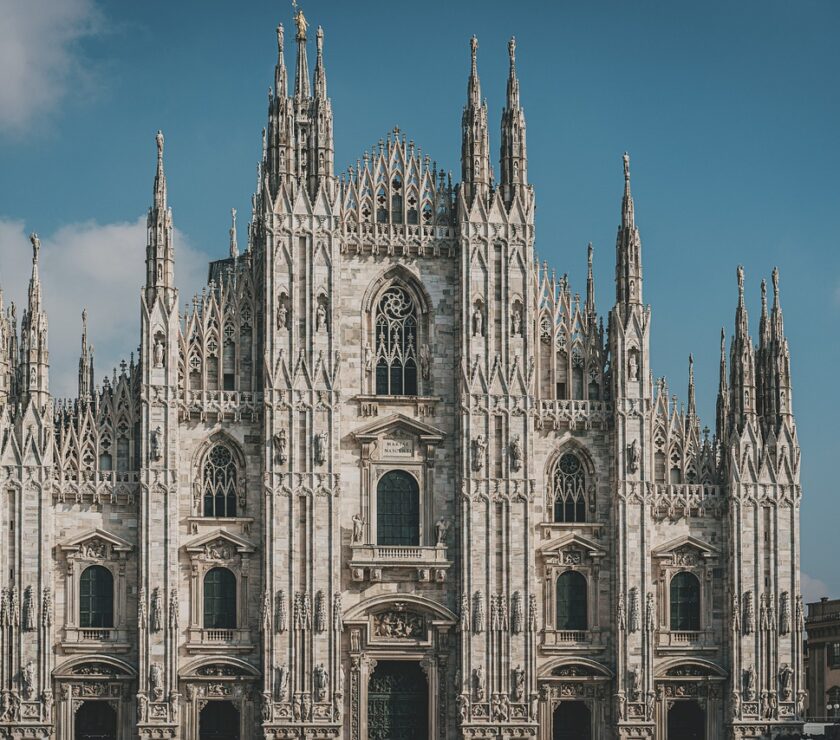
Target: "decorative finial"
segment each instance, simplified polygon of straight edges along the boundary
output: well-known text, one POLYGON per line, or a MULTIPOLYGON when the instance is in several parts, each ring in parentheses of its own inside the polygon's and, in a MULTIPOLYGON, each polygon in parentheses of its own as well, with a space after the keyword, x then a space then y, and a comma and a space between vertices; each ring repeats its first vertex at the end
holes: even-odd
POLYGON ((473 73, 475 73, 477 66, 477 54, 478 42, 477 37, 473 35, 470 40, 471 54, 471 61, 473 73))
POLYGON ((37 265, 39 258, 39 254, 41 245, 40 240, 37 233, 33 232, 30 236, 30 240, 32 245, 33 251, 33 263, 37 265))
POLYGON ((82 316, 83 330, 86 334, 87 328, 87 316, 88 316, 86 308, 84 308, 82 312, 82 316))
POLYGON ((762 278, 761 283, 761 296, 762 310, 766 313, 767 301, 767 291, 766 280, 762 278))
POLYGON ((737 277, 739 294, 739 298, 742 300, 744 296, 744 268, 740 264, 737 268, 737 277))
POLYGON ((624 152, 623 156, 624 176, 626 181, 629 181, 630 177, 630 157, 628 153, 624 152))
POLYGON ((156 142, 158 154, 158 159, 162 159, 163 153, 164 141, 164 137, 161 130, 158 130, 156 137, 156 142))
POLYGON ((282 24, 278 24, 276 31, 277 36, 278 54, 282 55, 284 46, 284 28, 282 24))
POLYGON ((236 226, 236 218, 237 212, 235 208, 231 208, 231 226, 229 231, 230 239, 230 257, 235 259, 238 255, 238 250, 236 226))
POLYGON ((725 355, 725 330, 722 326, 720 335, 721 339, 720 341, 721 353, 721 358, 723 359, 725 355))
POLYGON ((308 23, 301 8, 298 8, 294 18, 297 29, 296 39, 299 41, 306 41, 306 32, 308 27, 308 23))
POLYGON ((316 36, 317 45, 318 53, 322 53, 323 41, 324 35, 323 28, 319 25, 317 29, 316 36))
POLYGON ((779 272, 778 267, 774 267, 772 273, 772 277, 774 296, 774 302, 778 303, 779 289, 779 272))
POLYGON ((509 56, 511 65, 512 67, 515 63, 515 57, 516 43, 515 36, 512 36, 508 43, 509 56))

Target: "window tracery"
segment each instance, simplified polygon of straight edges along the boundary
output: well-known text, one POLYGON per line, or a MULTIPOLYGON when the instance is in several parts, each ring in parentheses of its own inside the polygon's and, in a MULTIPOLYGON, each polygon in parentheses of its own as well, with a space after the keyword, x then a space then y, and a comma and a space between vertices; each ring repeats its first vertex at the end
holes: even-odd
POLYGON ((418 318, 416 304, 410 293, 400 286, 392 286, 384 291, 378 302, 375 322, 376 344, 376 395, 418 395, 417 369, 418 318))
POLYGON ((565 523, 584 522, 586 518, 586 478, 583 463, 577 455, 571 452, 566 452, 559 459, 554 467, 551 486, 554 505, 554 521, 565 523))
POLYGON ((205 459, 202 472, 203 502, 202 514, 206 517, 235 517, 237 513, 237 490, 238 472, 236 462, 230 449, 225 444, 216 444, 209 451, 205 459))

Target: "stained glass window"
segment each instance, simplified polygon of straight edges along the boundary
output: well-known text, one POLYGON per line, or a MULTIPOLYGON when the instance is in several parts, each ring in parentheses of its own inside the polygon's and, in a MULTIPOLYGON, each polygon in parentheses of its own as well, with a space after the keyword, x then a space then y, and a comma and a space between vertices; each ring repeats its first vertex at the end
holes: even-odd
POLYGON ((552 482, 554 501, 554 521, 559 522, 583 522, 586 518, 585 474, 583 466, 578 456, 572 453, 564 453, 555 465, 552 482))
POLYGON ((378 304, 375 324, 376 340, 376 394, 381 395, 416 395, 418 391, 417 364, 417 312, 414 300, 408 292, 400 287, 394 286, 387 289, 381 297, 378 304))
POLYGON ((229 448, 221 444, 217 444, 210 449, 205 461, 203 471, 203 515, 207 517, 236 517, 237 492, 237 468, 232 454, 229 448))

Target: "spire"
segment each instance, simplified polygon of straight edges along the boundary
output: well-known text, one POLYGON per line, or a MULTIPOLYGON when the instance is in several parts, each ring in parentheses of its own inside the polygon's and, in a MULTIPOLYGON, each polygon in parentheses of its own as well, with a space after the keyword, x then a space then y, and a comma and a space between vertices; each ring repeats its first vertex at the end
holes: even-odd
POLYGON ((469 206, 476 195, 488 196, 490 184, 489 141, 487 121, 487 103, 481 101, 481 91, 477 68, 477 40, 474 35, 471 39, 471 70, 468 82, 467 100, 462 117, 462 184, 464 195, 469 206))
POLYGON ((624 192, 622 202, 621 224, 618 229, 616 245, 616 303, 622 305, 626 311, 632 306, 642 306, 642 277, 641 242, 638 229, 635 224, 634 207, 630 183, 630 156, 625 152, 623 156, 624 180, 624 192))
POLYGON ((696 423, 696 405, 695 388, 694 365, 693 355, 689 354, 688 379, 688 394, 687 417, 687 424, 691 424, 696 423))
POLYGON ((231 208, 231 226, 229 230, 230 242, 229 240, 230 257, 235 259, 239 254, 237 241, 236 220, 237 212, 235 208, 231 208))
POLYGON ((275 68, 275 74, 274 95, 279 98, 284 98, 288 95, 287 72, 284 60, 284 28, 282 24, 278 24, 276 31, 277 37, 278 56, 275 68))
POLYGON ((720 356, 719 387, 716 405, 716 437, 719 444, 725 444, 727 436, 727 429, 729 413, 729 395, 727 379, 725 330, 721 327, 720 346, 720 356))
POLYGON ((327 95, 325 70, 323 60, 323 43, 324 35, 322 27, 318 26, 316 37, 317 50, 316 63, 314 73, 314 89, 316 98, 325 99, 327 95))
POLYGON ((31 276, 28 294, 28 305, 21 323, 21 389, 24 399, 33 399, 39 407, 43 407, 48 399, 48 359, 47 336, 48 332, 47 317, 42 307, 41 285, 39 275, 40 241, 36 233, 31 233, 30 238, 33 251, 31 276))
POLYGON ((306 44, 307 40, 306 31, 307 33, 308 23, 303 13, 302 9, 298 9, 294 18, 297 30, 296 34, 297 50, 296 73, 294 94, 297 99, 310 98, 310 85, 307 54, 306 44))
POLYGON ((784 324, 779 295, 779 270, 775 266, 772 273, 772 279, 774 296, 771 317, 772 328, 770 349, 767 360, 769 370, 768 389, 768 394, 772 402, 772 410, 776 416, 773 420, 777 426, 787 418, 792 417, 792 382, 790 368, 790 354, 787 340, 784 333, 784 324))
POLYGON ((774 267, 772 273, 773 295, 772 318, 772 335, 774 340, 779 341, 784 338, 784 329, 783 318, 779 295, 779 272, 778 267, 774 267))
POLYGON ((587 272, 586 295, 586 301, 585 306, 586 314, 593 319, 596 315, 595 300, 595 292, 593 270, 593 245, 589 241, 587 252, 587 272))
POLYGON ((509 73, 507 85, 506 105, 502 113, 501 132, 501 154, 500 159, 502 195, 508 206, 512 201, 517 189, 527 185, 526 123, 524 113, 520 104, 519 82, 516 74, 515 59, 516 42, 513 36, 508 43, 509 59, 509 73))
POLYGON ((147 215, 146 294, 147 302, 151 303, 160 291, 170 301, 174 296, 174 252, 172 242, 172 214, 167 202, 167 193, 163 159, 164 138, 162 132, 158 131, 156 135, 157 157, 156 175, 154 180, 153 201, 147 215))
POLYGON ((755 385, 755 358, 753 344, 749 334, 748 317, 744 299, 744 271, 742 266, 737 267, 738 290, 739 294, 736 312, 736 327, 730 353, 730 376, 731 400, 730 409, 734 424, 742 428, 747 418, 753 418, 756 412, 755 385))
POLYGON ((78 396, 79 400, 90 400, 93 394, 94 384, 93 347, 88 342, 87 310, 85 308, 82 313, 82 326, 81 349, 79 364, 78 385, 78 396))

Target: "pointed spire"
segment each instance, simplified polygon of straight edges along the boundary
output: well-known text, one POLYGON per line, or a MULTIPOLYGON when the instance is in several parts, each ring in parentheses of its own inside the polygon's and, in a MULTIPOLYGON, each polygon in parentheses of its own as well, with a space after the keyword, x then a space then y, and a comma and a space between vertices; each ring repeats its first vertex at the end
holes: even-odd
POLYGON ((307 40, 306 31, 307 33, 308 23, 303 13, 302 9, 298 9, 294 17, 297 30, 296 34, 297 48, 297 52, 295 86, 294 94, 296 98, 310 98, 310 84, 306 44, 307 40))
POLYGON ((757 406, 756 397, 756 368, 754 348, 749 332, 748 318, 744 296, 744 271, 741 265, 737 269, 738 291, 738 305, 736 311, 736 322, 735 333, 730 352, 730 385, 732 398, 730 408, 734 425, 741 429, 747 419, 755 416, 757 406))
POLYGON ((41 303, 41 287, 38 268, 41 244, 37 233, 33 232, 30 236, 33 251, 32 264, 32 271, 29 285, 28 300, 28 309, 31 314, 40 311, 41 303))
POLYGON ((146 265, 147 269, 146 286, 146 299, 150 303, 160 289, 169 300, 174 296, 174 252, 172 242, 172 214, 167 202, 167 193, 163 159, 164 137, 160 130, 156 133, 157 161, 153 193, 153 202, 148 212, 147 221, 147 236, 146 265))
POLYGON ((326 77, 323 59, 323 45, 324 33, 322 28, 319 24, 316 35, 317 54, 314 75, 314 89, 316 98, 325 99, 327 96, 326 77))
POLYGON ((21 389, 24 400, 31 398, 42 408, 48 400, 48 357, 47 338, 48 332, 47 317, 42 307, 41 287, 39 274, 40 240, 36 233, 31 233, 30 238, 33 252, 32 261, 32 272, 29 285, 27 309, 24 313, 21 324, 21 389))
POLYGON ((276 29, 278 54, 277 61, 275 68, 275 76, 274 95, 279 98, 284 98, 288 95, 287 72, 284 59, 284 28, 282 24, 279 24, 276 29))
POLYGON ((587 250, 587 273, 586 296, 586 302, 585 306, 587 315, 592 319, 596 316, 595 297, 595 291, 593 269, 593 244, 589 242, 587 250))
POLYGON ((87 310, 85 308, 82 313, 82 326, 81 351, 79 363, 78 384, 78 396, 79 400, 90 400, 93 394, 94 384, 93 347, 88 342, 87 310))
POLYGON ((490 182, 489 141, 487 122, 487 103, 481 101, 481 91, 477 68, 477 55, 478 41, 474 35, 470 40, 471 50, 471 69, 468 81, 467 100, 462 117, 462 156, 461 154, 463 192, 468 205, 472 203, 475 196, 480 195, 485 198, 489 192, 490 182))
POLYGON ((515 60, 516 41, 512 36, 508 44, 509 58, 509 75, 507 85, 506 105, 502 113, 501 130, 501 149, 500 162, 502 195, 506 204, 510 205, 517 190, 527 185, 526 123, 524 113, 520 104, 519 82, 516 75, 515 60))
POLYGON ((778 267, 774 267, 772 273, 773 295, 772 318, 772 331, 773 337, 776 341, 780 341, 784 336, 784 330, 783 317, 779 295, 779 272, 778 267))
POLYGON ((727 428, 729 412, 729 395, 727 379, 726 354, 726 341, 724 328, 721 328, 720 345, 720 357, 719 386, 716 405, 716 437, 719 444, 725 444, 727 437, 727 428))
POLYGON ((621 222, 618 231, 616 246, 616 302, 624 306, 625 310, 634 305, 642 306, 642 277, 641 242, 638 229, 635 224, 634 205, 630 185, 630 155, 625 152, 623 156, 624 182, 624 192, 622 202, 621 222))
POLYGON ((237 212, 235 208, 231 208, 231 226, 229 230, 230 242, 229 240, 230 257, 235 259, 239 254, 237 239, 236 220, 237 212))
POLYGON ((695 388, 694 365, 693 354, 689 354, 688 400, 687 409, 687 423, 696 421, 696 403, 695 388))

